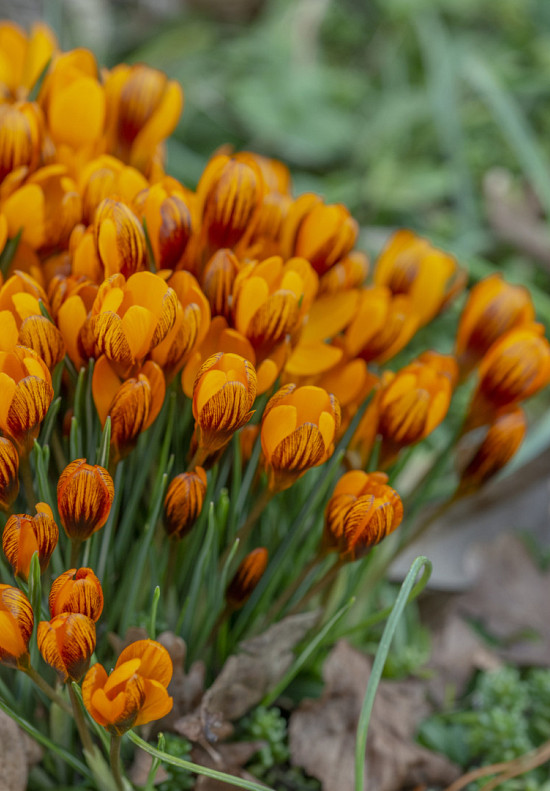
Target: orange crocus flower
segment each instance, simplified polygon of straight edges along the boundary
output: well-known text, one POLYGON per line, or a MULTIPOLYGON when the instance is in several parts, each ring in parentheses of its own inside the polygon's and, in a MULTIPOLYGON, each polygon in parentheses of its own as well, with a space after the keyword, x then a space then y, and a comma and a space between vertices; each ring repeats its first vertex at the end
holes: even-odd
POLYGON ((347 256, 337 263, 332 266, 320 279, 319 284, 319 294, 330 294, 357 288, 363 285, 367 277, 369 270, 369 261, 367 257, 364 253, 357 251, 352 251, 347 256))
POLYGON ((168 535, 178 539, 184 538, 194 525, 201 512, 206 494, 207 484, 206 473, 202 467, 196 467, 193 472, 184 472, 173 478, 168 487, 164 502, 164 525, 168 535))
POLYGON ((83 541, 87 539, 95 532, 103 527, 108 518, 114 497, 114 484, 108 471, 99 465, 89 465, 85 459, 75 459, 63 471, 59 479, 57 489, 57 499, 60 518, 66 533, 72 540, 83 541))
POLYGON ((288 384, 279 390, 269 401, 262 416, 261 439, 266 467, 268 471, 270 488, 276 492, 287 488, 307 470, 324 462, 333 453, 334 441, 340 422, 340 408, 336 398, 321 388, 310 386, 297 388, 295 384, 288 384))
POLYGON ((104 601, 101 583, 91 568, 73 569, 66 571, 54 580, 51 587, 48 601, 52 618, 64 612, 79 613, 86 616, 96 623, 99 619, 103 609, 104 601))
MULTIPOLYGON (((508 463, 518 450, 526 434, 527 426, 525 414, 519 406, 513 406, 496 414, 492 422, 487 426, 481 439, 477 439, 475 446, 469 453, 469 459, 460 472, 460 483, 457 492, 457 496, 473 493, 499 472, 508 463)), ((466 443, 468 439, 468 434, 462 438, 462 443, 466 443)))
POLYGON ((225 593, 225 597, 228 604, 232 609, 238 609, 242 607, 250 597, 258 584, 266 569, 268 561, 268 552, 266 548, 261 547, 254 550, 245 556, 239 565, 232 579, 228 585, 225 593))
POLYGON ((50 507, 45 503, 37 503, 35 517, 28 514, 14 514, 8 520, 4 528, 2 543, 4 553, 13 570, 15 575, 26 581, 28 577, 33 554, 37 551, 41 572, 46 570, 53 552, 58 542, 59 532, 50 507))
POLYGON ((12 346, 11 351, 0 351, 0 430, 15 442, 20 454, 26 454, 30 449, 37 435, 42 421, 45 417, 53 397, 53 391, 50 372, 42 359, 31 349, 21 346, 12 346))
POLYGON ((172 133, 179 119, 183 105, 183 91, 176 81, 168 80, 165 74, 160 71, 141 64, 130 65, 120 64, 109 72, 105 81, 108 119, 107 130, 107 143, 109 152, 147 174, 160 143, 172 133))
POLYGON ((4 437, 0 437, 0 509, 8 512, 19 491, 19 481, 18 477, 19 463, 19 457, 16 448, 10 440, 4 437))
POLYGON ((198 446, 209 455, 224 447, 235 432, 249 421, 253 414, 252 407, 256 396, 257 380, 254 366, 247 360, 236 354, 219 352, 206 360, 197 373, 193 393, 193 410, 198 446))
POLYGON ((150 427, 161 411, 166 389, 165 379, 161 369, 156 363, 149 361, 139 368, 134 376, 126 380, 122 379, 103 355, 96 363, 93 374, 92 385, 92 393, 100 421, 104 426, 107 416, 111 416, 111 460, 115 463, 130 452, 141 433, 150 427))
POLYGON ((20 669, 25 669, 29 667, 30 661, 28 646, 34 628, 34 616, 31 604, 23 592, 17 588, 0 583, 0 662, 9 666, 20 669))
POLYGON ((91 310, 97 294, 98 286, 85 277, 73 275, 67 277, 59 275, 53 278, 49 285, 49 293, 52 315, 56 321, 64 343, 67 353, 77 370, 86 365, 90 357, 100 356, 93 337, 90 320, 91 310))
POLYGON ((39 107, 35 103, 19 102, 15 104, 0 104, 0 184, 6 177, 11 175, 21 181, 30 173, 36 169, 39 163, 42 143, 44 133, 43 129, 44 123, 43 117, 39 107))
POLYGON ((117 196, 117 200, 128 206, 132 206, 139 193, 148 188, 148 182, 141 172, 134 168, 126 165, 116 158, 112 156, 104 154, 88 162, 79 173, 78 184, 82 197, 82 218, 84 223, 88 225, 93 223, 96 210, 103 200, 117 196))
POLYGON ((149 352, 165 338, 176 320, 178 299, 173 289, 169 288, 163 278, 149 272, 138 272, 127 279, 121 274, 110 276, 100 287, 92 309, 91 326, 98 347, 110 361, 127 371, 145 358, 149 352))
MULTIPOLYGON (((131 209, 123 202, 107 197, 97 207, 93 221, 93 235, 95 246, 95 252, 104 269, 104 276, 108 278, 113 275, 119 273, 128 278, 132 275, 146 268, 146 239, 141 223, 131 209)), ((91 244, 86 241, 87 237, 83 236, 82 244, 91 244)), ((88 256, 93 255, 92 250, 87 250, 88 256)))
POLYGON ((191 236, 192 226, 191 206, 194 200, 194 195, 172 179, 169 184, 157 183, 140 193, 134 202, 136 210, 146 226, 154 257, 154 262, 156 269, 173 269, 181 268, 181 261, 191 236))
POLYGON ((17 25, 10 22, 1 22, 0 27, 0 93, 3 101, 26 98, 57 48, 57 42, 54 34, 48 26, 40 22, 33 24, 29 36, 17 25))
POLYGON ((406 229, 401 229, 392 236, 378 259, 374 274, 374 282, 376 286, 385 286, 395 295, 406 295, 410 297, 422 326, 432 320, 465 285, 466 274, 458 265, 454 257, 431 245, 429 241, 406 229))
POLYGON ((533 323, 535 316, 534 307, 528 290, 522 286, 515 286, 506 282, 500 274, 495 274, 481 281, 471 289, 465 306, 462 312, 456 338, 456 354, 463 377, 482 359, 492 345, 504 334, 512 329, 533 323))
POLYGON ((131 644, 122 651, 112 672, 109 676, 100 664, 93 665, 88 672, 82 684, 83 703, 94 720, 112 733, 123 734, 131 728, 163 717, 171 711, 174 700, 167 694, 167 688, 171 680, 173 669, 169 654, 163 646, 152 640, 140 640, 131 644))
POLYGON ((96 630, 94 621, 85 615, 73 612, 62 612, 48 621, 39 622, 37 632, 37 644, 44 661, 56 670, 61 681, 79 681, 86 672, 96 645, 96 630))
POLYGON ((202 273, 201 282, 204 293, 210 304, 212 316, 220 315, 228 319, 231 315, 230 301, 232 294, 234 282, 241 265, 234 253, 230 249, 224 248, 215 252, 206 265, 202 273))

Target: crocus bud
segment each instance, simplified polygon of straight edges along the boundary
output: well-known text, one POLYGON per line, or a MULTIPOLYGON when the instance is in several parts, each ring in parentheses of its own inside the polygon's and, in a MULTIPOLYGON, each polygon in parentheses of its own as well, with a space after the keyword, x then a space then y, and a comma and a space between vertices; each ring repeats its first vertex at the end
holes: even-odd
POLYGON ((19 463, 19 457, 16 448, 10 440, 4 437, 0 437, 0 510, 8 511, 16 498, 19 491, 19 481, 18 477, 19 463))
POLYGON ((525 287, 508 284, 500 274, 494 274, 481 281, 470 290, 467 301, 460 318, 456 341, 456 354, 462 374, 466 375, 482 358, 493 344, 505 333, 514 328, 533 323, 535 316, 534 308, 529 291, 525 287))
POLYGON ((131 644, 122 651, 110 676, 108 676, 103 666, 97 663, 90 668, 82 684, 82 694, 85 707, 95 721, 112 733, 123 734, 131 728, 163 717, 172 710, 173 700, 166 691, 172 677, 173 667, 168 651, 160 644, 152 640, 140 640, 131 644))
POLYGON ((340 423, 340 409, 337 399, 322 388, 311 386, 297 387, 293 384, 289 384, 279 390, 270 400, 266 406, 262 419, 261 438, 266 467, 268 471, 270 488, 275 491, 286 489, 307 470, 324 462, 332 455, 334 439, 340 423))
POLYGON ((211 454, 225 446, 235 432, 249 421, 253 414, 251 410, 256 394, 257 381, 255 369, 251 363, 238 355, 220 352, 210 357, 203 363, 196 376, 193 392, 193 415, 195 419, 199 445, 207 454, 211 454))
POLYGON ((164 269, 176 269, 184 253, 191 235, 191 212, 187 202, 191 203, 193 197, 190 193, 186 195, 183 187, 177 185, 176 189, 167 190, 162 184, 158 183, 153 185, 138 196, 139 213, 145 223, 157 270, 164 269))
POLYGON ((200 515, 203 506, 207 485, 206 473, 202 467, 196 467, 194 472, 186 472, 178 475, 169 483, 164 503, 164 525, 167 533, 172 537, 182 539, 190 530, 200 515))
POLYGON ((97 207, 94 218, 93 227, 96 252, 103 266, 106 278, 118 273, 126 277, 145 269, 146 263, 146 241, 144 232, 140 222, 132 211, 126 204, 106 197, 97 207))
POLYGON ((11 173, 20 168, 24 167, 29 172, 35 169, 39 162, 43 131, 43 117, 39 108, 35 103, 19 102, 14 104, 8 103, 1 103, 0 108, 0 183, 11 173))
MULTIPOLYGON (((347 208, 343 204, 326 205, 320 201, 301 216, 298 223, 294 239, 293 254, 307 259, 318 273, 322 275, 350 252, 357 238, 359 228, 357 223, 351 216, 347 208)), ((295 205, 289 210, 287 223, 295 224, 294 213, 301 214, 301 206, 295 207, 310 196, 304 195, 296 201, 295 205)))
POLYGON ((72 540, 83 541, 87 539, 104 525, 107 520, 114 497, 114 485, 111 477, 107 470, 98 465, 88 465, 85 459, 77 459, 70 463, 64 470, 59 479, 57 490, 58 508, 62 524, 67 534, 72 540))
POLYGON ((233 284, 240 267, 239 261, 231 250, 225 248, 217 251, 206 264, 201 277, 202 288, 209 302, 213 316, 222 315, 228 320, 231 314, 230 299, 232 294, 233 284))
POLYGON ((32 607, 24 593, 17 588, 0 583, 0 662, 9 666, 25 670, 29 665, 29 657, 28 644, 32 634, 34 623, 34 617, 32 607))
POLYGON ((101 616, 104 602, 101 584, 92 569, 86 568, 68 570, 55 579, 51 586, 49 598, 49 607, 52 618, 64 612, 79 613, 85 615, 96 623, 101 616))
POLYGON ((50 507, 45 503, 38 503, 36 507, 37 515, 20 514, 12 515, 8 520, 4 528, 2 544, 4 552, 15 574, 26 581, 28 577, 33 554, 37 551, 41 571, 43 574, 49 564, 50 558, 58 542, 59 532, 50 507))
MULTIPOLYGON (((527 427, 525 414, 520 407, 512 407, 497 414, 492 423, 482 429, 482 437, 478 439, 473 450, 469 454, 469 459, 461 471, 459 488, 457 494, 462 495, 470 494, 476 491, 500 471, 508 463, 518 450, 524 438, 527 427)), ((462 438, 462 444, 468 441, 468 434, 462 438)))
POLYGON ((394 296, 388 288, 378 287, 361 289, 359 303, 354 316, 345 333, 345 348, 349 357, 359 356, 367 362, 375 361, 381 363, 391 359, 409 343, 419 326, 419 321, 411 299, 404 295, 394 296))
POLYGON ((38 624, 37 635, 37 644, 44 661, 56 670, 62 682, 69 680, 74 681, 79 681, 88 669, 89 663, 96 646, 96 631, 94 621, 85 615, 71 612, 64 612, 47 621, 42 621, 38 624))
POLYGON ((266 569, 268 561, 268 553, 267 549, 260 547, 249 553, 241 562, 234 576, 228 586, 225 595, 227 603, 234 609, 241 608, 250 597, 258 584, 266 569))

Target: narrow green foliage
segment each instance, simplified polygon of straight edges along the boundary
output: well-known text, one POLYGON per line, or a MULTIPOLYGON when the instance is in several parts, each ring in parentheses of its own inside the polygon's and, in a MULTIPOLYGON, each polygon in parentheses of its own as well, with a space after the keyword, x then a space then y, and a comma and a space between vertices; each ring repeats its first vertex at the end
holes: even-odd
POLYGON ((160 596, 160 587, 156 586, 154 591, 152 600, 149 627, 148 631, 150 639, 155 639, 156 635, 156 627, 157 613, 160 596))
POLYGON ((7 276, 9 269, 17 251, 23 230, 21 228, 13 238, 9 239, 0 255, 0 273, 5 280, 7 276))

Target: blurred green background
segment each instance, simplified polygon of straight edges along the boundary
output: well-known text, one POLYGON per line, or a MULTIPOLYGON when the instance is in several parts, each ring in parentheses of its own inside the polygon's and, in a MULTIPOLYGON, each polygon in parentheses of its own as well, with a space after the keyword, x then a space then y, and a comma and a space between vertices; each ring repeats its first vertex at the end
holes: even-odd
POLYGON ((106 67, 121 61, 145 61, 181 81, 187 102, 177 131, 168 144, 168 170, 188 185, 194 186, 208 157, 218 146, 229 143, 283 159, 292 169, 296 192, 313 189, 330 201, 344 201, 363 226, 365 246, 376 251, 389 229, 406 225, 424 233, 458 255, 476 279, 494 267, 505 270, 509 278, 532 286, 541 318, 550 325, 550 238, 546 220, 550 213, 550 2, 546 0, 211 0, 45 0, 0 0, 2 15, 23 17, 24 22, 40 13, 55 27, 63 47, 90 46, 106 67))

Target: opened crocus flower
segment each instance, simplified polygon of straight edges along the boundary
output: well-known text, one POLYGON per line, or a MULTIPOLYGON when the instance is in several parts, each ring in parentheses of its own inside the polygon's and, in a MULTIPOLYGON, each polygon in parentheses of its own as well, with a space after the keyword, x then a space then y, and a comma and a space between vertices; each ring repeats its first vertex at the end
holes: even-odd
POLYGON ((147 174, 159 144, 172 133, 179 119, 183 105, 183 96, 182 89, 176 81, 168 80, 165 74, 160 71, 141 64, 130 65, 120 64, 110 71, 105 82, 109 120, 107 134, 109 150, 125 162, 147 174))
POLYGON ((191 529, 200 515, 206 494, 207 484, 206 473, 202 467, 196 467, 194 471, 182 473, 173 478, 168 487, 164 502, 164 525, 168 535, 181 540, 191 529))
POLYGON ((168 287, 163 278, 149 272, 139 272, 126 279, 120 274, 109 277, 100 287, 92 311, 92 329, 97 345, 110 361, 127 371, 145 358, 148 353, 164 339, 172 327, 176 319, 178 300, 174 291, 168 287))
POLYGON ((34 24, 28 37, 20 27, 10 22, 1 22, 0 27, 0 52, 5 53, 2 58, 2 66, 0 80, 0 91, 3 101, 15 100, 21 98, 26 98, 57 48, 57 43, 53 32, 44 24, 39 22, 34 24))
POLYGON ((51 587, 48 601, 52 618, 62 613, 67 612, 79 613, 86 616, 96 623, 99 619, 103 609, 104 600, 101 583, 91 568, 81 568, 77 569, 69 569, 54 580, 51 587))
POLYGON ((10 194, 3 203, 2 208, 7 220, 10 238, 22 230, 21 240, 36 250, 50 250, 66 244, 75 225, 81 220, 81 199, 74 182, 70 177, 65 166, 58 164, 53 164, 41 168, 32 174, 23 185, 10 194))
MULTIPOLYGON (((168 382, 179 372, 195 348, 199 346, 207 334, 210 323, 210 306, 197 281, 189 272, 183 271, 173 272, 167 280, 168 284, 176 293, 178 300, 175 322, 165 338, 151 352, 151 359, 162 368, 168 382)), ((169 270, 164 270, 160 276, 168 274, 169 270)))
POLYGON ((30 660, 28 645, 34 628, 34 618, 32 606, 25 594, 17 588, 0 583, 0 663, 19 669, 29 668, 30 660))
POLYGON ((425 354, 392 376, 386 373, 386 381, 377 401, 378 417, 378 433, 382 435, 381 465, 386 466, 394 459, 400 448, 419 442, 431 433, 443 420, 448 412, 455 382, 458 374, 458 367, 452 357, 431 352, 425 354))
POLYGON ((167 180, 163 183, 157 183, 140 193, 134 203, 139 214, 146 226, 154 257, 155 269, 177 269, 179 265, 191 236, 192 224, 191 205, 194 200, 194 195, 174 180, 167 180))
POLYGON ((4 437, 0 437, 0 510, 8 511, 16 498, 19 491, 19 481, 18 477, 19 465, 19 457, 16 448, 10 440, 4 437))
POLYGON ((48 291, 51 302, 52 314, 56 321, 64 343, 67 353, 77 370, 86 365, 90 357, 99 357, 90 324, 90 318, 91 310, 98 291, 98 286, 85 277, 72 275, 68 277, 56 276, 50 282, 48 291))
POLYGON ((4 528, 2 543, 4 553, 13 570, 15 575, 26 581, 29 574, 33 554, 37 552, 42 574, 46 569, 58 541, 59 533, 51 508, 45 503, 37 503, 36 508, 36 515, 20 514, 11 515, 4 528))
POLYGON ((228 320, 231 315, 231 305, 233 284, 241 265, 234 253, 225 247, 215 252, 204 268, 201 278, 202 289, 210 304, 212 316, 223 316, 228 320))
POLYGON ((95 252, 104 269, 104 276, 109 277, 118 273, 127 278, 145 268, 146 264, 146 241, 144 231, 137 217, 128 206, 120 201, 109 198, 105 198, 96 209, 93 224, 93 234, 95 245, 95 252))
POLYGON ((461 463, 460 480, 457 496, 473 493, 498 473, 502 468, 506 466, 518 450, 526 434, 527 426, 525 414, 520 407, 514 406, 497 413, 491 424, 482 428, 482 437, 478 436, 480 429, 474 431, 473 448, 469 448, 467 461, 459 457, 466 455, 463 447, 470 439, 468 433, 463 437, 458 448, 459 459, 461 463))
POLYGON ((206 260, 219 248, 233 248, 247 234, 252 234, 266 188, 260 168, 254 161, 243 162, 221 154, 213 157, 207 165, 202 175, 197 188, 197 195, 202 216, 201 243, 203 247, 203 254, 206 260))
POLYGON ((370 372, 364 360, 359 358, 345 360, 326 372, 315 378, 315 384, 334 394, 340 405, 342 417, 339 434, 343 433, 352 417, 378 382, 377 377, 370 372))
POLYGON ((539 324, 529 324, 512 330, 506 333, 493 344, 482 360, 479 367, 479 382, 473 397, 466 423, 465 431, 492 420, 497 410, 527 399, 536 393, 550 382, 550 345, 544 335, 544 327, 539 324))
POLYGON ((351 216, 347 208, 341 204, 325 205, 319 196, 308 193, 299 197, 290 208, 284 223, 281 240, 283 252, 287 257, 296 256, 306 258, 321 276, 351 251, 356 241, 358 233, 358 224, 351 216))
POLYGON ((466 274, 458 265, 454 257, 432 246, 430 242, 409 230, 401 229, 393 235, 377 261, 374 276, 375 286, 386 286, 395 295, 406 295, 410 297, 421 326, 432 320, 464 286, 466 281, 466 274))
POLYGON ((280 491, 286 489, 307 470, 324 462, 332 454, 334 447, 333 443, 340 424, 340 409, 337 399, 322 388, 311 386, 297 387, 293 384, 288 384, 277 392, 267 404, 262 417, 261 440, 265 463, 269 476, 269 484, 272 491, 280 491))
POLYGON ((497 273, 477 283, 471 290, 461 316, 456 339, 456 354, 462 375, 466 375, 482 358, 493 344, 504 334, 513 328, 532 324, 535 318, 535 312, 531 297, 526 288, 509 284, 497 273))
POLYGON ((364 253, 357 251, 352 251, 344 258, 333 266, 320 278, 319 285, 319 293, 324 294, 335 293, 361 287, 364 283, 367 277, 369 270, 369 261, 367 257, 364 253))
POLYGON ((152 640, 140 640, 131 644, 122 651, 112 672, 109 676, 100 664, 93 665, 88 672, 82 684, 82 694, 85 707, 96 722, 115 734, 123 734, 131 728, 162 718, 172 710, 173 700, 166 691, 172 677, 173 665, 167 650, 157 642, 152 640))
POLYGON ((406 346, 418 329, 419 319, 410 297, 403 295, 393 296, 389 289, 380 287, 362 289, 357 310, 345 333, 345 348, 348 356, 360 356, 368 362, 375 361, 381 363, 388 361, 406 346))
POLYGON ((60 476, 57 488, 57 499, 60 518, 66 533, 72 540, 81 542, 87 539, 104 525, 107 520, 114 497, 114 486, 110 474, 101 466, 88 464, 85 459, 76 459, 65 468, 60 476))
POLYGON ((209 455, 223 448, 229 441, 234 433, 248 422, 253 414, 252 408, 256 395, 257 380, 254 366, 247 360, 235 354, 219 352, 206 360, 197 373, 193 393, 193 415, 195 419, 198 446, 203 454, 209 455))
POLYGON ((90 660, 96 645, 96 630, 94 621, 85 615, 72 612, 63 612, 54 617, 49 621, 42 621, 38 624, 37 635, 37 642, 39 650, 45 662, 55 669, 61 681, 79 681, 88 669, 90 660))
POLYGON ((109 155, 102 155, 89 162, 79 173, 78 184, 82 197, 82 221, 87 225, 93 223, 96 210, 104 200, 113 196, 117 196, 117 200, 128 206, 133 206, 136 198, 139 193, 147 189, 149 185, 147 179, 135 168, 126 165, 118 159, 109 155))
POLYGON ((39 107, 35 103, 20 102, 15 104, 0 103, 0 184, 8 176, 12 174, 19 177, 21 181, 38 166, 43 136, 43 118, 39 107))
POLYGON ((266 548, 261 547, 254 550, 245 556, 239 565, 236 572, 228 586, 225 593, 225 597, 229 606, 234 609, 238 609, 242 607, 250 597, 258 584, 266 569, 268 561, 268 552, 266 548))
MULTIPOLYGON (((0 351, 0 430, 15 442, 20 454, 26 454, 30 449, 38 433, 41 423, 45 417, 53 397, 53 391, 50 372, 42 359, 31 349, 21 346, 14 346, 8 351, 0 351)), ((6 336, 0 339, 0 344, 6 341, 6 336)))
POLYGON ((314 271, 305 259, 295 258, 284 263, 278 255, 261 262, 244 265, 236 277, 233 288, 233 309, 236 329, 250 340, 256 352, 257 362, 261 362, 273 348, 296 330, 303 315, 309 308, 317 291, 318 281, 314 271))
POLYGON ((126 380, 122 379, 103 355, 96 363, 93 374, 92 385, 92 394, 102 426, 109 415, 111 419, 111 462, 116 463, 131 451, 141 433, 151 426, 161 410, 166 390, 165 378, 159 366, 150 360, 137 370, 136 375, 126 380))

